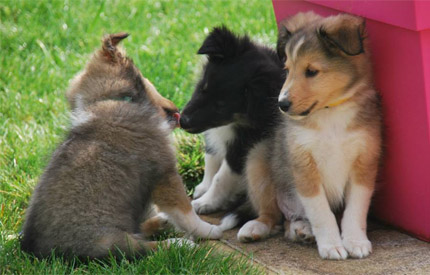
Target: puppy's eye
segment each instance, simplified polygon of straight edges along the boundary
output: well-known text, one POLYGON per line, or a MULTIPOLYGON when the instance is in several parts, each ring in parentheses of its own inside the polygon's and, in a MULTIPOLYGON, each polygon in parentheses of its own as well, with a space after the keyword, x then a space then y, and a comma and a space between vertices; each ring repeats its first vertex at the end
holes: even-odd
POLYGON ((306 68, 305 76, 308 77, 308 78, 313 77, 317 75, 319 71, 317 70, 313 70, 308 68, 307 70, 306 68))
POLYGON ((134 99, 130 96, 124 96, 120 99, 127 102, 132 102, 133 100, 134 99))
POLYGON ((288 78, 289 70, 288 68, 284 68, 285 73, 288 78))

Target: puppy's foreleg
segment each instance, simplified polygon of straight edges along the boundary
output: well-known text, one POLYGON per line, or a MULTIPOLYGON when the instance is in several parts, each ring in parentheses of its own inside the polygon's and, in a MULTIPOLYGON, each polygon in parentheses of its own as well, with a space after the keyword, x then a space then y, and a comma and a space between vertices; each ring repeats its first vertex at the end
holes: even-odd
POLYGON ((196 212, 200 214, 206 214, 211 213, 218 210, 222 210, 226 206, 230 200, 234 198, 240 193, 245 191, 245 185, 241 181, 241 176, 232 171, 228 164, 226 160, 224 159, 219 170, 216 174, 213 180, 211 185, 206 193, 201 197, 193 201, 192 200, 192 205, 196 212))
POLYGON ((202 182, 198 185, 196 187, 193 196, 194 200, 202 196, 210 187, 212 183, 213 179, 215 175, 218 171, 221 165, 222 159, 221 157, 215 154, 205 153, 205 169, 204 176, 202 182))
POLYGON ((295 185, 297 190, 298 196, 305 210, 306 215, 311 225, 317 244, 320 256, 325 259, 346 259, 348 254, 343 246, 335 216, 332 212, 323 187, 321 181, 320 175, 313 157, 309 153, 301 151, 295 157, 293 167, 293 176, 295 185))
POLYGON ((162 182, 156 185, 152 195, 154 203, 159 207, 160 211, 166 213, 168 216, 170 221, 184 231, 197 237, 213 239, 219 239, 222 235, 222 231, 216 226, 208 223, 200 219, 196 213, 195 213, 187 196, 180 176, 176 173, 173 175, 167 175, 162 182))
POLYGON ((377 173, 377 156, 373 156, 368 153, 364 155, 361 155, 353 165, 350 183, 346 191, 346 206, 341 224, 343 244, 351 256, 355 258, 362 258, 368 256, 372 251, 372 246, 367 237, 366 228, 367 230, 367 215, 374 188, 375 181, 377 173))

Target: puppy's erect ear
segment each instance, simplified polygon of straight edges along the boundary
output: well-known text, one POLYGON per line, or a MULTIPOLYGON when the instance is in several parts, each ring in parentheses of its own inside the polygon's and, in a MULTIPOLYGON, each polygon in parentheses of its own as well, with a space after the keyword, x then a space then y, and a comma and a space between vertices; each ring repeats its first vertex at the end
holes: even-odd
POLYGON ((198 51, 197 54, 205 54, 209 56, 210 60, 221 60, 233 57, 242 52, 245 51, 250 44, 248 36, 240 37, 237 36, 227 28, 224 26, 219 27, 215 27, 212 31, 207 37, 198 51))
POLYGON ((121 40, 122 40, 129 36, 129 34, 124 32, 119 33, 107 35, 103 40, 102 51, 103 56, 104 56, 109 60, 107 61, 116 62, 117 59, 121 54, 118 50, 117 46, 121 40))
POLYGON ((345 14, 341 14, 333 17, 329 17, 324 20, 322 26, 317 31, 318 37, 327 48, 332 51, 339 51, 344 54, 351 56, 355 56, 365 52, 365 47, 363 41, 366 37, 365 22, 363 18, 358 17, 345 14))

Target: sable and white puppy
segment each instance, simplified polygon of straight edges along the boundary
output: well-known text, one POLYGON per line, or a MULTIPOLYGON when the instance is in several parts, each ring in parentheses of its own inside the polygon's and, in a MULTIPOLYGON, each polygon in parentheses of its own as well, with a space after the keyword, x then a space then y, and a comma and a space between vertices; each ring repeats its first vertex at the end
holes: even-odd
POLYGON ((157 246, 157 242, 149 242, 144 239, 148 232, 160 219, 151 219, 150 223, 145 222, 151 204, 155 203, 161 211, 167 213, 174 223, 187 232, 199 237, 210 238, 220 238, 222 234, 220 229, 201 220, 193 210, 187 196, 180 176, 177 171, 175 153, 170 136, 171 131, 178 123, 178 110, 174 104, 160 95, 149 81, 145 79, 133 63, 116 45, 128 35, 121 33, 105 37, 101 49, 94 54, 83 72, 74 79, 67 94, 72 110, 72 127, 67 136, 54 153, 50 162, 34 191, 27 213, 23 229, 22 249, 41 257, 50 256, 53 251, 62 255, 95 258, 103 258, 111 254, 118 255, 122 252, 128 257, 141 254, 157 246))
MULTIPOLYGON (((366 233, 366 222, 368 210, 374 188, 381 152, 381 110, 379 97, 373 86, 372 71, 363 19, 345 14, 323 18, 313 13, 301 13, 281 23, 278 44, 278 54, 285 62, 287 77, 279 96, 279 107, 285 114, 283 123, 277 132, 275 140, 264 149, 267 160, 271 163, 270 184, 276 185, 276 192, 271 195, 277 197, 279 208, 287 219, 286 228, 286 236, 294 240, 307 241, 315 237, 320 256, 327 259, 345 259, 348 255, 355 258, 367 257, 373 250, 366 233), (344 207, 340 232, 333 212, 344 207)), ((264 201, 263 197, 259 199, 259 193, 255 193, 252 197, 258 201, 264 201)), ((265 225, 257 225, 253 227, 254 232, 265 225)), ((265 209, 260 207, 257 211, 264 213, 265 209)))
MULTIPOLYGON (((216 27, 206 38, 198 52, 208 56, 208 61, 204 67, 201 77, 190 100, 184 109, 181 116, 181 127, 191 133, 199 133, 204 132, 206 144, 205 165, 205 174, 202 183, 196 187, 193 204, 194 209, 199 213, 208 213, 227 208, 238 201, 238 196, 245 194, 247 188, 246 181, 259 181, 259 174, 249 169, 258 155, 258 144, 273 136, 275 127, 281 118, 277 102, 277 98, 284 79, 282 64, 274 50, 254 43, 246 36, 237 36, 225 27, 216 27)), ((237 219, 230 217, 229 225, 223 223, 223 229, 232 227, 238 223, 237 219)), ((251 209, 247 214, 255 215, 251 209)))

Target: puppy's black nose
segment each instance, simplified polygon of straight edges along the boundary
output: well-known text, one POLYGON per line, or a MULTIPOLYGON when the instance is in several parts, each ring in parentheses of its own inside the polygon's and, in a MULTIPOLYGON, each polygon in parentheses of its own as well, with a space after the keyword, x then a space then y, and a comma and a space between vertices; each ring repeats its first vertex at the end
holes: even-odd
POLYGON ((184 129, 190 128, 189 127, 189 121, 190 121, 188 117, 187 116, 181 115, 180 120, 180 127, 184 129))
POLYGON ((292 104, 292 102, 290 101, 280 101, 278 102, 279 106, 279 107, 282 111, 287 112, 292 104))

